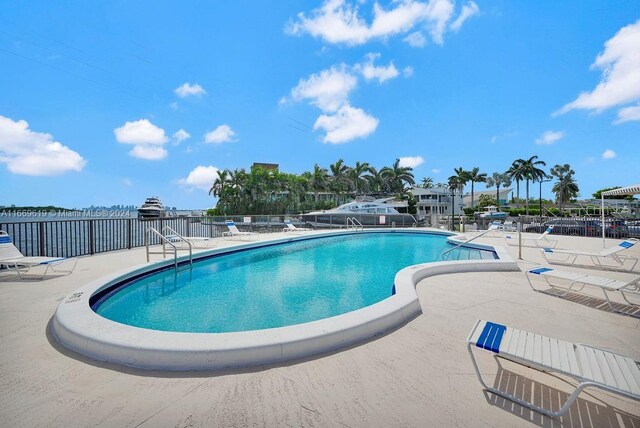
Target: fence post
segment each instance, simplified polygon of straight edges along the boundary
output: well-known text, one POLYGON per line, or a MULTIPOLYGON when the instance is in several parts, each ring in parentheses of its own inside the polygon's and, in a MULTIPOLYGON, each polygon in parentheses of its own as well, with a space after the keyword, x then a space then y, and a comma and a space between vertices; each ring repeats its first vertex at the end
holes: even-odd
POLYGON ((189 237, 191 236, 190 229, 191 217, 187 216, 186 218, 185 216, 186 224, 186 236, 189 237))
POLYGON ((93 219, 89 219, 89 249, 90 255, 94 255, 95 253, 95 242, 94 225, 94 221, 93 219))
POLYGON ((132 223, 133 219, 132 218, 128 218, 127 221, 127 245, 128 249, 131 249, 132 247, 132 223))
POLYGON ((42 256, 46 256, 45 251, 45 237, 44 235, 45 231, 44 222, 40 221, 42 222, 39 222, 39 255, 42 256))

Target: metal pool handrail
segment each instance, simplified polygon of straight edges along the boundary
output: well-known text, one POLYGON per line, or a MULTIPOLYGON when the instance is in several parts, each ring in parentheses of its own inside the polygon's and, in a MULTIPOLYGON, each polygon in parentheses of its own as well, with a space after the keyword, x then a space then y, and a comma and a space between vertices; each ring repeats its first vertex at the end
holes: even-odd
POLYGON ((490 231, 490 229, 488 229, 479 234, 474 237, 463 242, 444 252, 443 252, 441 257, 444 259, 445 255, 462 246, 482 236, 490 231))
POLYGON ((146 257, 148 263, 150 261, 149 254, 163 254, 163 258, 166 258, 166 244, 169 244, 173 248, 174 260, 174 266, 176 270, 178 266, 177 259, 177 246, 173 243, 168 240, 168 239, 155 229, 151 227, 146 229, 145 235, 145 239, 146 257), (159 237, 162 243, 162 252, 154 252, 150 251, 150 238, 149 240, 151 234, 154 234, 159 237))
MULTIPOLYGON (((185 238, 176 231, 170 227, 165 225, 162 229, 162 234, 167 233, 164 231, 167 231, 172 234, 171 237, 176 238, 181 242, 183 242, 187 244, 189 249, 189 257, 190 265, 192 265, 192 245, 190 241, 185 238)), ((170 243, 170 236, 164 235, 163 235, 170 243)), ((177 251, 177 247, 173 247, 176 248, 177 251)))
POLYGON ((350 223, 351 224, 357 232, 359 227, 362 232, 364 229, 363 225, 354 217, 347 217, 346 221, 347 227, 348 230, 349 228, 350 223))

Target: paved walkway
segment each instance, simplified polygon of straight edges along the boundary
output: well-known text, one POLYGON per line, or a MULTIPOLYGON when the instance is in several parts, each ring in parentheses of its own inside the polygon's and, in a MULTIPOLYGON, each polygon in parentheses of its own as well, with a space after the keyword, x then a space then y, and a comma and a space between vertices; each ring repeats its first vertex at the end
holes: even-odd
MULTIPOLYGON (((137 249, 81 258, 73 275, 38 281, 15 282, 15 276, 0 273, 0 420, 3 426, 313 426, 387 427, 394 426, 438 427, 525 426, 640 426, 640 403, 596 390, 587 390, 564 418, 555 421, 507 401, 483 394, 467 353, 465 339, 475 319, 484 318, 573 342, 583 342, 615 350, 640 361, 640 319, 611 313, 598 293, 560 298, 531 291, 522 272, 441 275, 424 280, 417 286, 423 314, 403 326, 383 336, 346 350, 287 364, 223 372, 164 373, 134 370, 91 360, 60 347, 49 334, 48 326, 57 306, 64 297, 85 282, 113 271, 115 266, 128 267, 144 262, 144 250, 137 249)), ((479 364, 490 383, 499 383, 505 388, 548 403, 564 399, 571 386, 564 379, 508 363, 499 371, 490 355, 479 355, 479 364)), ((561 237, 560 248, 602 249, 602 239, 561 237)), ((540 250, 524 249, 522 269, 541 262, 540 250)), ((605 272, 610 276, 623 279, 633 277, 627 272, 605 272)), ((481 242, 503 245, 503 239, 482 238, 481 242)), ((633 247, 632 254, 640 255, 640 248, 633 247)), ((508 247, 516 258, 517 248, 508 247)))

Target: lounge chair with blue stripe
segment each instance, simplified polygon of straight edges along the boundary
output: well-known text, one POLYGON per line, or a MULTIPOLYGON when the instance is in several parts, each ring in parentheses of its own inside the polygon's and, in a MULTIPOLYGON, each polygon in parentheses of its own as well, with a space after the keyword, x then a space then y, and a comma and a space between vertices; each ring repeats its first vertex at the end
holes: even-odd
POLYGON ((533 286, 532 278, 537 277, 543 278, 551 288, 562 291, 558 296, 563 296, 571 292, 578 292, 588 285, 597 287, 601 289, 606 299, 609 306, 613 311, 617 312, 626 313, 616 309, 613 305, 609 297, 608 292, 620 292, 624 300, 630 305, 635 307, 639 307, 640 303, 634 303, 629 300, 628 296, 632 295, 640 297, 640 275, 636 276, 630 280, 624 281, 581 273, 555 269, 550 267, 543 266, 539 266, 528 270, 526 273, 529 284, 534 291, 539 291, 533 286), (562 280, 568 282, 568 286, 563 286, 550 281, 550 278, 562 280))
POLYGON ((467 347, 477 376, 484 389, 528 408, 552 417, 559 417, 568 411, 583 389, 590 387, 597 388, 640 401, 640 372, 639 363, 628 357, 609 351, 582 344, 575 344, 486 321, 477 320, 467 339, 467 347), (491 352, 497 357, 545 372, 556 373, 570 377, 579 382, 575 390, 558 410, 541 407, 508 393, 487 385, 482 377, 472 350, 478 348, 491 352))
POLYGON ((300 228, 295 226, 291 221, 292 220, 284 220, 285 227, 283 228, 283 232, 297 232, 308 231, 312 229, 304 228, 300 228))
POLYGON ((222 236, 226 236, 226 237, 242 239, 242 237, 254 237, 258 235, 252 232, 243 232, 238 229, 234 221, 230 220, 225 220, 225 224, 229 231, 222 233, 222 236))
MULTIPOLYGON (((555 248, 558 241, 554 239, 550 239, 549 234, 553 231, 553 226, 549 226, 541 235, 533 238, 529 237, 522 237, 522 246, 545 248, 555 248)), ((513 246, 517 246, 519 241, 517 236, 505 235, 505 239, 508 245, 513 246)))
POLYGON ((639 240, 636 238, 629 238, 614 246, 606 248, 598 252, 563 249, 555 249, 548 247, 542 249, 542 253, 546 261, 549 263, 574 264, 580 256, 590 259, 593 264, 601 268, 614 267, 627 269, 632 271, 638 263, 638 257, 619 254, 621 252, 629 249, 635 245, 639 240), (606 263, 609 261, 613 263, 606 263))
POLYGON ((4 231, 0 231, 0 267, 4 267, 8 270, 16 273, 20 279, 24 279, 23 275, 26 275, 32 269, 36 267, 45 267, 40 279, 44 278, 49 272, 70 274, 74 270, 77 263, 77 258, 70 259, 66 258, 34 257, 27 257, 23 255, 13 243, 10 236, 4 231), (67 269, 59 269, 58 265, 67 264, 73 264, 67 269))

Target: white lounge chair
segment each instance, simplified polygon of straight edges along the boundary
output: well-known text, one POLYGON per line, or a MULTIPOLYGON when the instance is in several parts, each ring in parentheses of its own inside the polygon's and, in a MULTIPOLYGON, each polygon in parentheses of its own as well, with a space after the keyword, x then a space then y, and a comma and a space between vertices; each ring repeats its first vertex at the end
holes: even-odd
POLYGON ((494 237, 496 236, 496 232, 502 231, 503 223, 497 220, 490 223, 488 228, 484 231, 479 231, 481 234, 494 237))
POLYGON ((623 255, 619 253, 632 247, 638 242, 638 238, 631 238, 621 242, 617 245, 604 249, 598 252, 591 251, 545 248, 541 250, 546 262, 553 263, 574 264, 578 258, 582 256, 589 258, 594 265, 603 268, 611 267, 624 268, 626 262, 630 262, 631 266, 628 270, 633 270, 638 262, 638 258, 633 256, 623 255), (614 265, 603 263, 605 260, 612 261, 614 265))
POLYGON ((188 237, 172 235, 166 235, 167 239, 175 244, 179 245, 185 241, 189 242, 192 246, 194 248, 204 249, 209 248, 214 248, 217 244, 217 238, 205 237, 188 237))
POLYGON ((180 247, 186 245, 186 243, 190 244, 192 248, 212 248, 216 246, 217 242, 217 238, 207 237, 189 237, 181 235, 169 226, 165 226, 163 229, 163 234, 168 232, 164 237, 175 245, 180 247))
POLYGON ((467 345, 477 377, 485 390, 515 402, 533 410, 552 417, 557 417, 565 414, 584 388, 593 387, 616 393, 640 401, 640 369, 637 362, 630 358, 616 353, 581 344, 575 344, 486 321, 477 320, 467 339, 467 345), (554 372, 574 378, 579 382, 575 390, 557 412, 537 405, 487 385, 483 380, 473 353, 472 348, 480 348, 493 353, 498 357, 545 372, 554 372))
POLYGON ((512 232, 517 231, 517 224, 515 221, 511 221, 509 222, 505 220, 500 230, 507 232, 512 232))
MULTIPOLYGON (((549 248, 555 248, 558 241, 554 239, 550 239, 549 235, 553 229, 553 226, 549 226, 540 236, 532 238, 530 237, 522 237, 522 245, 527 246, 540 248, 544 247, 549 248)), ((508 245, 513 246, 518 246, 518 236, 505 235, 505 240, 508 245)))
POLYGON ((23 275, 28 273, 32 268, 40 266, 46 267, 40 279, 44 278, 49 272, 70 274, 74 270, 77 263, 77 258, 70 259, 66 258, 34 257, 28 257, 23 255, 13 243, 10 236, 4 231, 0 231, 0 267, 5 267, 10 271, 16 272, 19 278, 23 280, 23 275), (68 269, 57 269, 58 266, 68 262, 74 264, 68 269))
POLYGON ((640 274, 629 281, 624 281, 592 275, 575 272, 564 271, 544 266, 539 266, 528 270, 526 273, 529 284, 534 291, 538 291, 533 285, 531 278, 538 276, 544 279, 549 286, 555 289, 562 290, 561 296, 565 295, 573 291, 581 291, 587 285, 598 287, 602 290, 610 308, 614 311, 624 313, 616 309, 610 300, 608 293, 610 291, 615 291, 620 292, 623 298, 628 304, 638 307, 640 304, 631 302, 628 298, 626 294, 640 296, 640 274), (559 279, 564 280, 569 282, 568 287, 563 287, 557 284, 550 282, 549 278, 559 279))
POLYGON ((289 220, 284 220, 285 227, 283 228, 283 232, 296 232, 309 231, 312 229, 305 228, 301 228, 297 227, 289 220))
POLYGON ((223 232, 221 236, 232 237, 230 238, 236 237, 240 239, 243 237, 253 237, 258 235, 252 232, 243 232, 238 229, 234 221, 230 220, 225 220, 225 224, 228 229, 228 232, 223 232))

